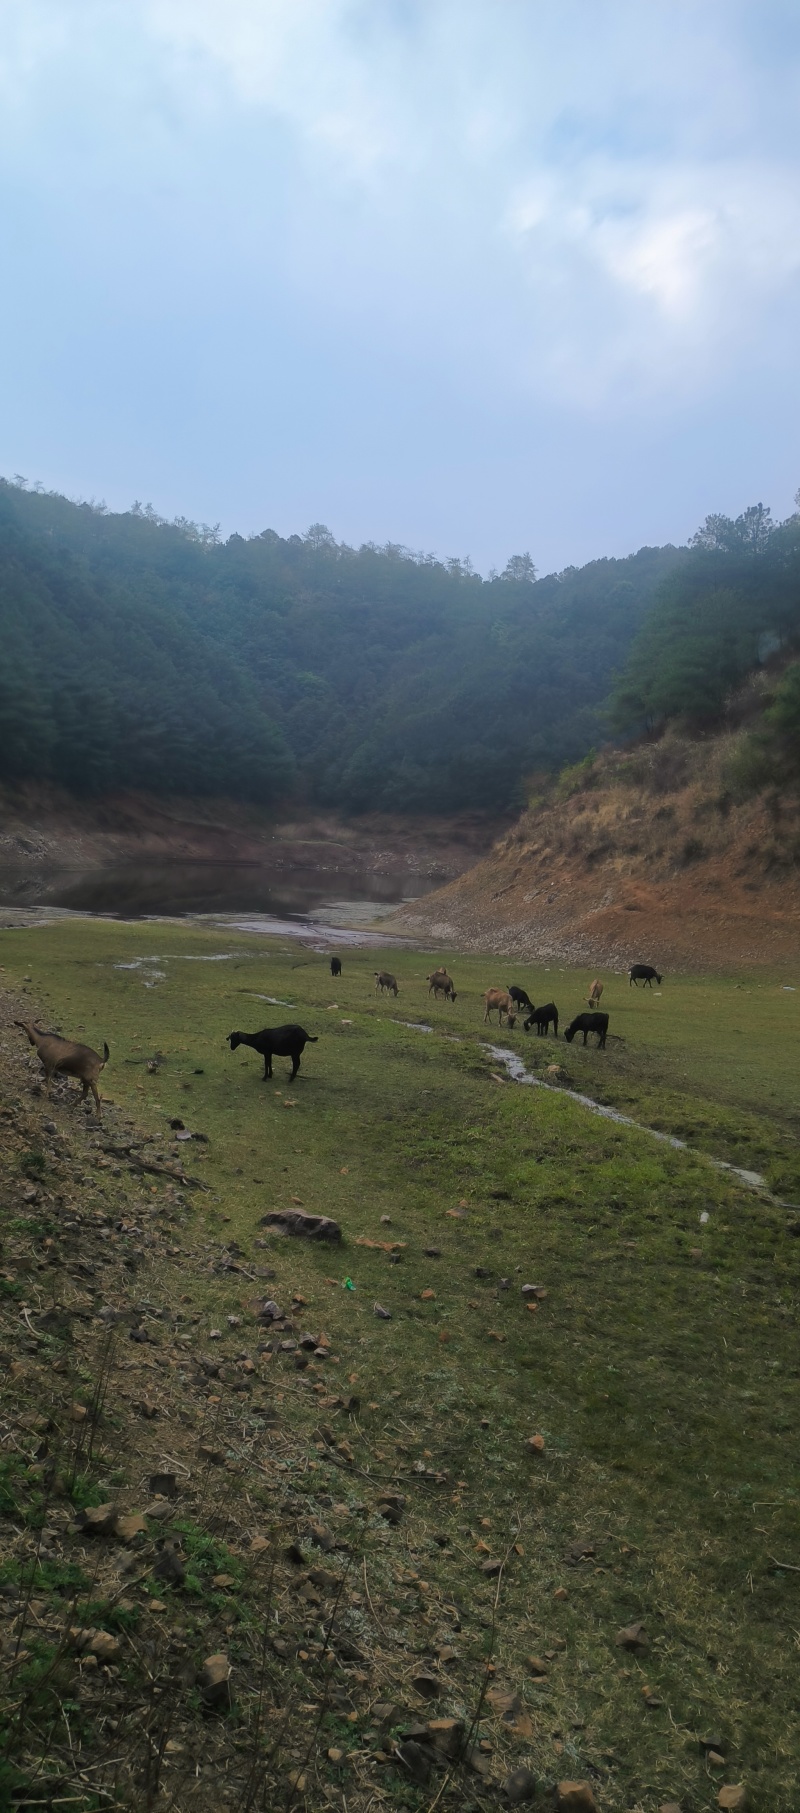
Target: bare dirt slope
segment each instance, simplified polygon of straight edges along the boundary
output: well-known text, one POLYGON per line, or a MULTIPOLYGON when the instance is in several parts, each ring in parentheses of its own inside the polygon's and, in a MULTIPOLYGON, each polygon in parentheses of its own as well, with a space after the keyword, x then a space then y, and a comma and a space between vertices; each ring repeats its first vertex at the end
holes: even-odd
POLYGON ((658 743, 607 753, 530 809, 475 868, 391 918, 390 924, 407 933, 527 960, 550 958, 622 968, 636 961, 700 970, 752 964, 793 965, 800 952, 800 801, 773 793, 738 801, 727 782, 737 738, 729 735, 694 743, 671 733, 658 743))

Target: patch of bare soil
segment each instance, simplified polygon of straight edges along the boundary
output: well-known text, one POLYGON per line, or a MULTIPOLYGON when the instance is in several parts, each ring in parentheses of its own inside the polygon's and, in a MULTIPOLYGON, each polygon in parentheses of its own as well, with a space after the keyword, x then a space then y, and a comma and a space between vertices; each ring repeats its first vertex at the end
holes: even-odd
POLYGON ((524 961, 557 960, 622 969, 637 961, 696 970, 796 963, 800 941, 800 800, 773 793, 744 801, 733 798, 725 783, 735 738, 727 736, 696 744, 672 734, 657 744, 601 756, 570 798, 551 797, 533 806, 476 867, 385 921, 386 927, 468 949, 486 949, 524 961))

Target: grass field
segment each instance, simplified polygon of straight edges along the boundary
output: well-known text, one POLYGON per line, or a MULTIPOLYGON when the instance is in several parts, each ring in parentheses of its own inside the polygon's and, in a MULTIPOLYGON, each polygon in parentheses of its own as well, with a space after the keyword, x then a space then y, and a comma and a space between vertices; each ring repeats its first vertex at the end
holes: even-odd
MULTIPOLYGON (((432 960, 411 949, 343 952, 344 975, 332 984, 325 958, 291 945, 179 926, 74 922, 0 934, 1 980, 25 988, 49 1024, 112 1050, 103 1093, 168 1142, 170 1116, 209 1136, 191 1160, 211 1189, 195 1213, 251 1253, 261 1215, 292 1200, 339 1219, 347 1241, 340 1253, 274 1243, 279 1282, 302 1292, 349 1361, 365 1406, 360 1436, 371 1454, 397 1454, 449 1483, 403 1538, 409 1593, 427 1620, 426 1593, 475 1611, 483 1631, 472 1661, 485 1657, 495 1586, 479 1572, 482 1554, 509 1555, 493 1640, 498 1677, 524 1692, 531 1724, 516 1749, 542 1779, 590 1776, 603 1813, 678 1801, 687 1813, 716 1806, 720 1782, 746 1781, 752 1813, 792 1813, 798 1804, 797 1700, 799 1599, 797 1283, 800 1255, 791 1212, 714 1170, 706 1154, 764 1172, 777 1195, 800 1202, 797 1095, 800 1013, 792 977, 666 978, 659 996, 607 977, 603 1004, 620 1039, 603 1052, 493 1030, 540 1072, 557 1059, 574 1086, 690 1143, 685 1154, 598 1119, 562 1095, 496 1081, 482 1039, 480 991, 489 983, 522 982, 535 1001, 557 1000, 563 1025, 588 993, 589 972, 505 968, 494 959, 447 956, 459 993, 454 1008, 429 1005, 424 978, 432 960), (266 1084, 255 1053, 227 1049, 226 1033, 296 1019, 317 1035, 291 1088, 284 1059, 266 1084), (374 997, 371 972, 380 965, 398 974, 400 999, 374 997), (618 1629, 642 1621, 649 1648, 637 1655, 616 1644, 618 1629), (525 1657, 550 1651, 549 1674, 536 1686, 525 1657), (726 1764, 711 1766, 701 1740, 719 1738, 726 1764), (537 1309, 520 1294, 525 1282, 547 1287, 537 1309), (357 1241, 402 1242, 398 1257, 357 1241), (537 1459, 525 1445, 535 1431, 546 1445, 537 1459)), ((190 1281, 207 1326, 238 1306, 242 1290, 205 1274, 190 1281)), ((427 1808, 430 1796, 400 1784, 397 1804, 427 1808)))

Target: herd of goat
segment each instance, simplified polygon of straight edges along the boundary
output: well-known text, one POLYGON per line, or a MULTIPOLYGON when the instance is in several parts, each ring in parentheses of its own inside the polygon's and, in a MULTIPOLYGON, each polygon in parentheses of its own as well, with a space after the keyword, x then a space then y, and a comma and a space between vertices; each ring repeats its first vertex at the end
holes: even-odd
MULTIPOLYGON (((73 1076, 82 1084, 81 1104, 92 1092, 98 1116, 102 1111, 97 1081, 110 1056, 108 1044, 104 1044, 102 1056, 90 1047, 37 1027, 33 1022, 15 1021, 38 1053, 48 1090, 55 1075, 73 1076)), ((537 1008, 525 990, 513 984, 506 989, 488 988, 484 995, 484 1024, 496 1011, 499 1024, 512 1028, 521 1014, 525 1032, 535 1027, 538 1036, 546 1036, 551 1028, 558 1037, 559 1014, 553 1001, 537 1008)), ((291 1058, 290 1082, 295 1079, 306 1044, 317 1042, 317 1037, 295 1023, 250 1034, 237 1030, 228 1035, 227 1041, 232 1052, 242 1045, 252 1048, 264 1058, 264 1081, 272 1077, 272 1058, 278 1056, 291 1058)), ((587 1012, 579 1013, 564 1030, 564 1039, 570 1043, 581 1032, 585 1047, 589 1033, 595 1033, 600 1050, 606 1047, 609 1015, 597 1009, 603 993, 603 982, 596 979, 591 986, 587 1012)), ((453 1002, 457 999, 454 983, 444 966, 427 975, 428 994, 453 1002)), ((629 970, 629 986, 661 984, 662 976, 650 965, 636 964, 629 970)), ((374 972, 376 993, 400 994, 397 979, 389 971, 374 972)), ((339 957, 330 958, 331 975, 338 978, 343 972, 339 957)))

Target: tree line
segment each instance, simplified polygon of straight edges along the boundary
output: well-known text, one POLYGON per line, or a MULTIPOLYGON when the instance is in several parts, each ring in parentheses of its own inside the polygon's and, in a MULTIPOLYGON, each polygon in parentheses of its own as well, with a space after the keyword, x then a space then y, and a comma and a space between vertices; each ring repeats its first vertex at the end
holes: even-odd
POLYGON ((602 703, 663 578, 683 556, 676 548, 652 549, 539 579, 529 554, 512 556, 503 572, 482 580, 465 560, 443 561, 396 545, 347 547, 320 524, 284 539, 270 529, 247 538, 183 519, 170 523, 141 503, 122 513, 0 480, 0 774, 4 779, 47 778, 82 794, 139 788, 158 793, 227 795, 272 806, 291 800, 349 811, 503 809, 523 802, 529 773, 577 760, 602 733, 602 703))
POLYGON ((80 794, 134 789, 185 795, 225 795, 271 807, 309 804, 348 812, 504 810, 524 804, 533 776, 574 763, 610 734, 634 734, 675 716, 700 727, 722 712, 726 697, 752 667, 800 644, 800 512, 778 524, 760 504, 736 519, 712 515, 687 548, 652 548, 538 578, 530 554, 516 555, 484 581, 465 559, 445 561, 394 544, 348 547, 321 524, 285 539, 273 531, 221 539, 218 525, 166 520, 139 502, 122 514, 29 487, 0 480, 0 778, 52 780, 80 794))

